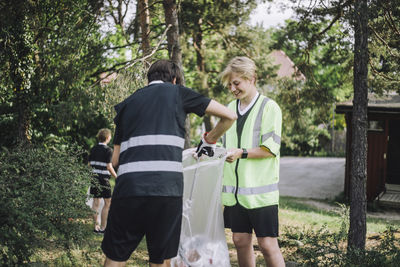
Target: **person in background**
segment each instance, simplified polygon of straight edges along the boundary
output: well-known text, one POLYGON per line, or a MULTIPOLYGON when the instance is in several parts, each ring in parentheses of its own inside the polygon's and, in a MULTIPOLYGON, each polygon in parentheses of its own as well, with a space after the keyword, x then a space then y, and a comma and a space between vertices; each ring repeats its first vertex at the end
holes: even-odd
POLYGON ((159 60, 152 64, 147 74, 149 85, 139 89, 122 102, 115 106, 116 114, 114 121, 116 125, 114 142, 113 165, 118 167, 118 178, 113 194, 108 223, 102 243, 102 249, 106 257, 104 266, 124 266, 145 235, 146 239, 150 266, 170 266, 170 259, 177 255, 181 229, 183 184, 182 152, 184 145, 186 115, 191 112, 201 116, 208 114, 216 116, 220 119, 216 127, 208 133, 203 135, 202 141, 197 150, 198 155, 205 154, 212 156, 214 149, 215 143, 232 124, 236 118, 235 113, 217 102, 181 85, 182 74, 177 64, 169 60, 159 60))
POLYGON ((111 163, 112 155, 112 149, 106 145, 111 141, 111 131, 105 128, 99 130, 98 135, 97 133, 98 144, 91 148, 89 158, 89 165, 93 168, 94 177, 91 182, 90 193, 93 197, 93 203, 92 208, 94 212, 94 232, 100 234, 104 233, 107 223, 107 219, 111 201, 111 186, 109 180, 111 174, 114 178, 118 177, 111 163), (101 211, 100 224, 98 224, 99 207, 101 199, 105 200, 101 211))
POLYGON ((284 260, 278 244, 277 238, 279 234, 278 209, 279 195, 278 187, 279 175, 279 157, 282 117, 280 108, 275 101, 258 93, 256 86, 256 66, 252 59, 245 57, 234 57, 220 75, 223 85, 228 88, 236 99, 229 104, 228 108, 236 113, 238 118, 232 127, 225 134, 224 143, 225 147, 229 151, 224 168, 222 200, 224 207, 224 223, 226 228, 230 228, 233 233, 233 242, 236 248, 240 267, 255 267, 255 259, 252 240, 254 230, 261 251, 267 266, 285 266, 284 260))

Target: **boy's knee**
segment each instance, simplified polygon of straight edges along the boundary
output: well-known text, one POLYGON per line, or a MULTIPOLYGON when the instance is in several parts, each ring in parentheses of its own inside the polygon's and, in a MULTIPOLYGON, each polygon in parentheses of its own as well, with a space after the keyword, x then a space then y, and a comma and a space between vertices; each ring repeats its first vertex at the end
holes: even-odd
POLYGON ((93 209, 97 209, 99 206, 99 200, 97 199, 93 199, 92 207, 93 209))
POLYGON ((279 244, 278 243, 277 238, 276 238, 267 237, 262 239, 262 242, 259 242, 259 246, 262 253, 262 254, 267 256, 269 255, 273 255, 280 252, 279 244))
POLYGON ((246 235, 233 235, 232 238, 234 244, 236 248, 246 247, 250 245, 251 245, 251 236, 250 238, 246 235))

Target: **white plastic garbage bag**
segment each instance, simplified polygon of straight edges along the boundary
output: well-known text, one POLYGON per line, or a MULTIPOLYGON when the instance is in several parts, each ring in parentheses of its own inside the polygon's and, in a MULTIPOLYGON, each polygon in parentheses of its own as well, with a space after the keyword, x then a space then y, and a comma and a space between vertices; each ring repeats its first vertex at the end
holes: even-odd
POLYGON ((222 148, 217 148, 214 157, 210 158, 205 156, 197 160, 193 156, 195 149, 188 149, 183 152, 184 184, 183 209, 183 213, 181 237, 178 256, 172 259, 171 266, 176 267, 205 267, 209 266, 216 267, 230 267, 229 254, 225 236, 223 221, 221 198, 223 167, 226 156, 226 150, 222 148))
MULTIPOLYGON (((104 205, 104 200, 101 198, 100 200, 99 207, 97 211, 99 215, 98 214, 97 222, 100 226, 101 222, 101 211, 104 205)), ((87 196, 86 205, 92 208, 93 204, 93 199, 90 194, 90 187, 89 187, 87 192, 87 196)))

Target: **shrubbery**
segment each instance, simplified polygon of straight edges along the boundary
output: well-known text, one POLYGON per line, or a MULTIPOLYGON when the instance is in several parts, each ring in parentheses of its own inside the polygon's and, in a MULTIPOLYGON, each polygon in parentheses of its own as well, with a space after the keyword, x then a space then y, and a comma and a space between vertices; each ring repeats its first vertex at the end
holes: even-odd
POLYGON ((316 231, 309 230, 307 231, 294 227, 285 229, 280 246, 288 248, 293 252, 286 260, 294 261, 300 266, 360 266, 365 267, 388 266, 399 266, 400 258, 400 241, 394 237, 398 230, 390 226, 380 237, 376 245, 368 245, 365 251, 354 250, 350 252, 347 249, 347 239, 339 233, 333 233, 324 227, 316 231))
POLYGON ((0 255, 0 265, 5 266, 18 265, 24 262, 29 262, 29 258, 36 249, 50 242, 54 245, 67 247, 72 243, 76 244, 85 237, 87 231, 82 226, 83 220, 91 214, 90 208, 85 205, 86 193, 90 180, 90 169, 80 161, 79 152, 75 147, 73 152, 32 146, 7 149, 3 148, 0 152, 0 255))
POLYGON ((295 227, 287 227, 283 232, 281 240, 281 246, 288 248, 292 252, 288 259, 297 263, 301 266, 360 266, 365 267, 388 266, 399 266, 400 258, 400 240, 394 236, 400 229, 389 225, 386 231, 378 236, 376 242, 368 242, 365 251, 360 251, 355 249, 351 251, 347 251, 347 241, 349 222, 349 210, 342 204, 341 219, 341 227, 339 232, 332 232, 326 225, 316 230, 306 230, 295 227))

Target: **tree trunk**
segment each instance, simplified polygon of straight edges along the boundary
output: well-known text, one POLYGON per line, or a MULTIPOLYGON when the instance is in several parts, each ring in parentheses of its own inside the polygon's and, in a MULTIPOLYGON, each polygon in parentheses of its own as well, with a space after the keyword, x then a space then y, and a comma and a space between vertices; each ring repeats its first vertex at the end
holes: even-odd
MULTIPOLYGON (((198 28, 196 32, 194 32, 193 37, 193 43, 196 53, 196 59, 198 74, 200 78, 200 82, 199 85, 200 89, 200 93, 208 97, 211 97, 209 90, 208 79, 208 75, 206 72, 204 53, 202 43, 203 37, 201 28, 202 20, 203 19, 199 19, 198 24, 198 28)), ((205 115, 203 120, 205 125, 205 129, 207 132, 211 130, 213 126, 210 115, 205 115)))
POLYGON ((354 93, 352 121, 352 161, 350 187, 350 226, 348 236, 348 251, 355 249, 365 250, 366 237, 366 194, 367 164, 367 116, 368 94, 367 80, 368 68, 368 9, 366 0, 356 0, 354 7, 354 30, 355 34, 354 57, 354 93))
POLYGON ((31 95, 31 78, 34 72, 33 65, 33 58, 34 56, 32 46, 33 38, 31 29, 29 31, 28 23, 25 18, 25 12, 29 12, 28 4, 23 1, 16 1, 9 5, 10 13, 10 17, 13 21, 13 27, 9 29, 10 35, 10 41, 5 48, 8 51, 10 63, 10 76, 13 84, 15 116, 16 115, 18 125, 17 130, 17 143, 26 143, 30 142, 30 104, 29 106, 31 95))
POLYGON ((137 42, 140 41, 139 35, 140 31, 140 20, 139 15, 140 17, 140 12, 139 3, 137 3, 136 6, 136 12, 135 17, 133 21, 133 25, 129 26, 132 27, 132 32, 134 40, 135 41, 137 42))
POLYGON ((171 28, 168 30, 167 35, 168 48, 169 58, 173 61, 178 64, 178 65, 182 70, 182 54, 179 37, 180 37, 179 32, 179 25, 177 11, 176 0, 164 0, 163 2, 165 18, 166 25, 171 25, 171 28))
POLYGON ((150 18, 148 0, 139 0, 137 4, 138 4, 139 19, 140 23, 141 35, 141 39, 142 43, 141 46, 143 53, 143 55, 146 55, 150 53, 150 42, 149 38, 150 28, 150 18))
MULTIPOLYGON (((166 25, 171 25, 170 29, 168 30, 167 35, 168 50, 169 58, 179 66, 182 72, 182 79, 181 84, 185 85, 185 81, 183 73, 182 54, 179 37, 180 37, 179 30, 179 22, 177 12, 176 0, 164 0, 163 3, 165 18, 166 25)), ((184 149, 191 147, 190 136, 190 123, 189 116, 186 117, 185 126, 186 133, 185 136, 185 140, 184 149)))

